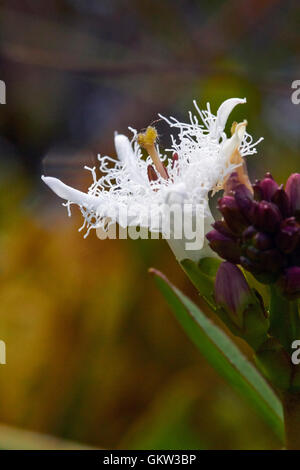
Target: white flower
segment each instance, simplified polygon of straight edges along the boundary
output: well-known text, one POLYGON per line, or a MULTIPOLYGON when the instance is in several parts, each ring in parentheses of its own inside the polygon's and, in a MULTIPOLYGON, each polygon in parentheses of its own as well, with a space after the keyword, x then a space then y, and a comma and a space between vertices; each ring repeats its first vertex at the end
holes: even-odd
MULTIPOLYGON (((230 157, 238 150, 242 157, 256 153, 255 144, 250 135, 246 133, 246 122, 235 125, 235 129, 231 138, 226 137, 224 130, 229 115, 237 104, 245 103, 246 99, 231 98, 225 101, 220 107, 215 117, 211 112, 208 103, 206 111, 201 111, 194 101, 197 115, 190 113, 190 123, 182 123, 173 118, 167 119, 161 116, 171 127, 177 129, 178 133, 177 137, 171 136, 172 144, 170 149, 165 150, 169 156, 160 153, 156 140, 157 135, 154 127, 148 127, 144 134, 139 134, 131 128, 133 135, 131 142, 125 135, 115 134, 115 145, 118 161, 106 156, 99 156, 101 177, 97 180, 95 168, 86 168, 92 172, 93 182, 86 194, 68 186, 56 178, 42 176, 43 181, 59 196, 67 201, 65 204, 70 212, 70 205, 75 203, 79 206, 84 218, 84 223, 80 230, 86 227, 88 235, 91 228, 106 230, 110 224, 117 222, 124 228, 131 226, 147 227, 151 232, 161 231, 165 235, 162 223, 166 214, 166 208, 175 203, 181 206, 188 205, 189 210, 182 210, 192 221, 201 207, 203 224, 201 248, 204 244, 204 236, 213 221, 208 204, 208 192, 222 188, 224 180, 238 165, 231 162, 230 157), (148 155, 144 158, 142 148, 147 150, 148 155)), ((197 261, 204 256, 214 256, 210 248, 187 251, 184 236, 179 240, 174 238, 173 227, 171 225, 171 233, 168 241, 178 259, 189 258, 197 261)))

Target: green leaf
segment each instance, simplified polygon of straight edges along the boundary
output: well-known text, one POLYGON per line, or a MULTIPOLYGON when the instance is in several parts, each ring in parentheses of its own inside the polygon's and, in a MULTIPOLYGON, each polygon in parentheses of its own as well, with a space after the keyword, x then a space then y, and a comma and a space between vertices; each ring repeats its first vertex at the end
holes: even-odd
POLYGON ((200 311, 198 307, 169 282, 167 278, 161 273, 152 269, 151 271, 154 275, 159 288, 185 331, 208 361, 226 381, 244 397, 260 414, 279 438, 283 441, 284 434, 282 405, 275 393, 254 366, 250 363, 226 334, 215 325, 200 311))

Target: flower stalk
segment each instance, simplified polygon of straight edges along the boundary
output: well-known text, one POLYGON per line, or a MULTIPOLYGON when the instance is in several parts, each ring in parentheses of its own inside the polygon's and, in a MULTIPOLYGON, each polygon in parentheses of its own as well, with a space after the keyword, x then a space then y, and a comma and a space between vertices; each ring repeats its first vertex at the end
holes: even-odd
POLYGON ((282 396, 282 401, 284 413, 285 434, 286 438, 286 450, 300 450, 300 393, 295 393, 285 392, 282 396))
POLYGON ((278 339, 288 353, 292 352, 291 346, 293 341, 296 339, 300 339, 300 319, 298 309, 298 304, 297 300, 288 300, 282 296, 275 285, 270 285, 270 334, 278 339))

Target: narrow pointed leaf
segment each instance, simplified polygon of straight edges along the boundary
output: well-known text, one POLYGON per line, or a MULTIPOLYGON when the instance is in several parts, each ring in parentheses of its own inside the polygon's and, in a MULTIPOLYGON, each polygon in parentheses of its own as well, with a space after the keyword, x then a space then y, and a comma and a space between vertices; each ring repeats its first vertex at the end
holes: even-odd
POLYGON ((175 315, 187 334, 215 370, 257 410, 263 419, 267 422, 278 437, 283 441, 284 430, 283 429, 283 414, 281 402, 266 381, 252 364, 246 358, 228 336, 200 311, 198 307, 175 287, 168 280, 163 274, 155 270, 150 270, 154 275, 159 288, 175 315))

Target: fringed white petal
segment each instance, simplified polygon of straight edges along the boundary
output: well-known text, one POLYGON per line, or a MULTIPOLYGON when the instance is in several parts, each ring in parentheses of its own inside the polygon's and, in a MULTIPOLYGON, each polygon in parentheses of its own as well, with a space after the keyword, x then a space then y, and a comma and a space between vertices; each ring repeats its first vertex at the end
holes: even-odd
POLYGON ((117 155, 118 159, 123 163, 128 163, 136 158, 132 148, 131 144, 127 136, 121 134, 115 133, 114 142, 117 155))
POLYGON ((99 205, 99 198, 90 195, 75 189, 65 184, 57 178, 51 177, 42 176, 41 178, 48 187, 56 194, 61 198, 65 200, 96 211, 99 205))
POLYGON ((214 124, 213 134, 217 137, 219 135, 224 131, 228 118, 232 111, 238 104, 242 104, 246 103, 246 98, 242 99, 238 98, 230 98, 223 102, 220 106, 217 112, 216 119, 215 123, 214 124))

